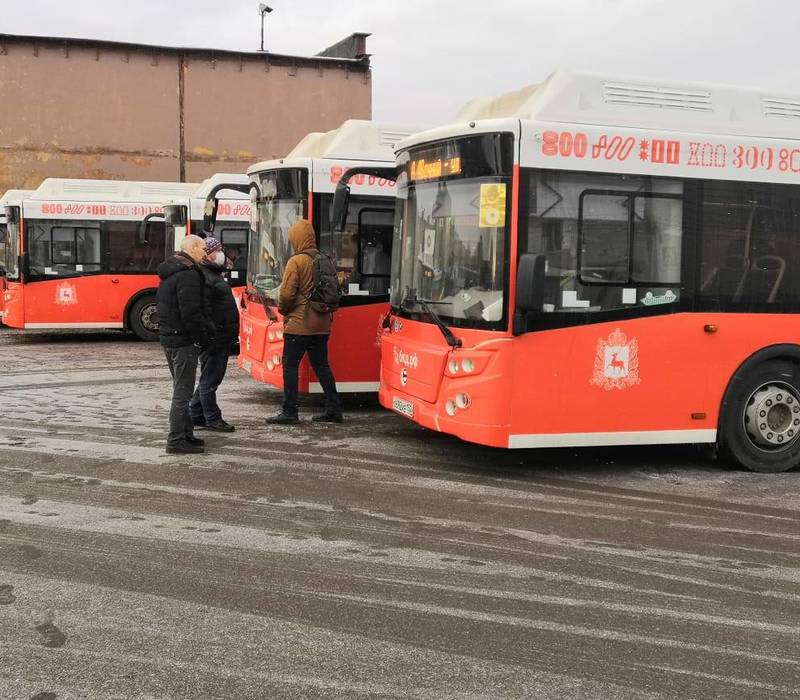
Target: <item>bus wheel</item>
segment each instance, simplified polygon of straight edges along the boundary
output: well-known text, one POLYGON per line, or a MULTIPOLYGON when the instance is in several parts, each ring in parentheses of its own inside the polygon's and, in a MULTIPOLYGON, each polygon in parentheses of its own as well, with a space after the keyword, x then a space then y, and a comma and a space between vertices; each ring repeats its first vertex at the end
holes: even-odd
POLYGON ((722 444, 733 460, 743 467, 752 471, 770 473, 787 471, 800 463, 800 383, 796 374, 796 365, 786 361, 769 361, 758 366, 731 386, 720 423, 722 444))
POLYGON ((156 311, 156 300, 154 296, 145 296, 135 302, 130 311, 129 318, 129 326, 135 335, 142 340, 149 341, 153 341, 158 340, 158 319, 156 311))

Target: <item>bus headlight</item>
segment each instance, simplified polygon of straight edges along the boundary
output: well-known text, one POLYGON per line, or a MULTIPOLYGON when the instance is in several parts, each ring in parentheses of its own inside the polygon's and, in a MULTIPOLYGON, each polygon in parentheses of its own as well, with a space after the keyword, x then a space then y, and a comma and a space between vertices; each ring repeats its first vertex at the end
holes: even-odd
POLYGON ((272 361, 275 366, 279 365, 281 362, 281 358, 279 354, 275 353, 272 358, 272 361))
POLYGON ((268 331, 268 340, 270 341, 274 341, 276 337, 275 331, 271 328, 268 331))
POLYGON ((278 329, 276 332, 276 337, 278 340, 282 340, 284 336, 284 333, 282 329, 278 329))
POLYGON ((271 359, 267 361, 267 368, 269 371, 273 371, 275 367, 275 366, 272 360, 271 359))
POLYGON ((455 398, 455 402, 456 406, 460 409, 465 409, 471 404, 471 400, 468 394, 464 393, 458 393, 455 398))
POLYGON ((474 360, 470 359, 464 359, 461 365, 463 371, 468 374, 472 373, 475 369, 475 365, 474 360))
POLYGON ((447 414, 452 417, 455 416, 457 409, 455 402, 452 400, 448 400, 445 405, 445 409, 447 414))
POLYGON ((448 367, 450 373, 453 374, 457 374, 459 369, 459 365, 457 360, 452 358, 449 362, 448 367))

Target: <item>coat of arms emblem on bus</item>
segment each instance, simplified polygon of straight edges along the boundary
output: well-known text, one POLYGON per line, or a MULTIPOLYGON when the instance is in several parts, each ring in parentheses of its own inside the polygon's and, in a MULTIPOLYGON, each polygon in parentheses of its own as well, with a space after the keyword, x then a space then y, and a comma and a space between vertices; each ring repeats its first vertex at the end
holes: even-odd
POLYGON ((590 384, 600 387, 607 391, 614 389, 625 389, 640 383, 639 371, 638 342, 636 338, 628 339, 627 335, 619 329, 615 329, 606 339, 600 338, 597 342, 593 373, 590 384))
POLYGON ((62 306, 75 304, 78 302, 77 293, 75 286, 67 282, 63 282, 56 286, 56 292, 55 303, 62 306))

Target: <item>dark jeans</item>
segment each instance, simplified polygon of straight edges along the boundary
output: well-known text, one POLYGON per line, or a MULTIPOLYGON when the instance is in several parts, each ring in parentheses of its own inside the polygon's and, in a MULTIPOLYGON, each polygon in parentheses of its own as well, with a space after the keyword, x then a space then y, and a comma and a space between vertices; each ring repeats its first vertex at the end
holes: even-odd
POLYGON ((193 436, 193 428, 189 410, 189 403, 194 389, 198 358, 198 349, 193 346, 185 346, 176 348, 163 348, 173 380, 173 391, 171 407, 169 417, 169 433, 167 441, 168 446, 175 446, 184 442, 187 436, 193 436))
POLYGON ((218 349, 211 351, 203 351, 200 355, 200 363, 201 371, 200 378, 190 403, 190 415, 194 424, 198 425, 214 423, 222 418, 222 413, 217 403, 216 392, 226 373, 228 362, 228 349, 218 349))
POLYGON ((283 412, 289 415, 298 416, 298 369, 303 356, 307 352, 312 367, 317 375, 325 395, 326 413, 341 414, 341 405, 334 378, 328 362, 327 347, 329 335, 302 335, 284 334, 283 364, 284 398, 283 412))

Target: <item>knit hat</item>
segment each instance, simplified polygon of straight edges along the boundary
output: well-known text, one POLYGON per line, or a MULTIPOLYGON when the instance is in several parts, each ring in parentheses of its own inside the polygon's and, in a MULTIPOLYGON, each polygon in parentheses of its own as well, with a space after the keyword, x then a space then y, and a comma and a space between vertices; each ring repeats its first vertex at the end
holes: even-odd
POLYGON ((207 237, 205 240, 205 248, 206 256, 209 256, 218 251, 224 250, 223 249, 222 243, 217 239, 213 237, 207 237))

